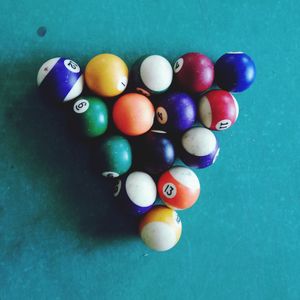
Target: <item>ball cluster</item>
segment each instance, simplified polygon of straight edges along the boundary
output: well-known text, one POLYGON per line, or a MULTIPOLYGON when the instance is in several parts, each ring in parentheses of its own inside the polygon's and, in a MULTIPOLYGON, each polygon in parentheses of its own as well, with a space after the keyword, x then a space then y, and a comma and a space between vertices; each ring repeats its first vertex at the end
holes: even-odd
POLYGON ((232 92, 240 92, 248 89, 255 79, 255 64, 247 54, 240 52, 229 52, 220 57, 215 64, 205 55, 193 52, 185 54, 178 58, 172 67, 167 59, 159 55, 143 56, 134 63, 130 72, 125 62, 119 57, 113 54, 100 54, 90 59, 83 73, 77 63, 68 58, 53 58, 45 62, 40 69, 37 76, 37 83, 42 94, 52 101, 71 103, 69 112, 74 132, 85 138, 94 139, 95 166, 98 172, 114 182, 113 196, 119 199, 124 209, 133 215, 140 217, 139 233, 144 243, 153 250, 165 251, 175 246, 181 237, 182 223, 176 211, 193 207, 200 195, 200 180, 191 168, 206 168, 215 163, 220 150, 218 141, 213 131, 227 130, 236 122, 239 112, 239 106, 232 92), (185 166, 174 163, 179 157, 185 166), (158 197, 163 204, 155 204, 158 197), (85 84, 87 88, 81 96, 85 84))

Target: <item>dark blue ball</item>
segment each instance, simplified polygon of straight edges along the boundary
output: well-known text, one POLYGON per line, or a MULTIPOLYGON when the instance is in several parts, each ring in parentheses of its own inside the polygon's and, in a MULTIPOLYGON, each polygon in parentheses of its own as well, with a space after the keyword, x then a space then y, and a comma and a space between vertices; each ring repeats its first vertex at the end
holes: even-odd
POLYGON ((173 164, 175 159, 175 152, 174 147, 166 132, 153 130, 137 138, 134 147, 134 152, 135 162, 138 169, 145 171, 151 174, 159 174, 165 171, 170 168, 173 164))
POLYGON ((246 54, 242 52, 228 52, 219 58, 215 64, 215 80, 218 86, 222 89, 232 92, 241 92, 247 89, 251 86, 255 79, 256 73, 256 68, 253 60, 246 54))
POLYGON ((193 99, 187 93, 179 92, 174 92, 162 96, 162 97, 158 104, 156 111, 156 118, 162 129, 168 132, 182 132, 192 127, 195 122, 196 118, 196 106, 193 99))

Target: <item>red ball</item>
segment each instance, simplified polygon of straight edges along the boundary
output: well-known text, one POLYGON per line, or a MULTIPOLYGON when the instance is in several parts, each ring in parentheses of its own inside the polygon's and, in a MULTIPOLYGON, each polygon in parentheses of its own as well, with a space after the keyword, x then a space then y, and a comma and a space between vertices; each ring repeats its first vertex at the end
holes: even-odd
POLYGON ((202 54, 193 52, 185 54, 178 59, 175 63, 173 68, 174 70, 174 75, 177 82, 181 87, 190 92, 202 92, 210 88, 213 82, 214 78, 214 66, 212 61, 206 56, 202 54))
POLYGON ((206 127, 212 130, 223 130, 227 129, 233 125, 237 119, 239 112, 239 108, 238 104, 236 100, 232 94, 226 91, 222 90, 212 90, 207 93, 201 97, 199 102, 198 109, 199 117, 202 124, 206 127))

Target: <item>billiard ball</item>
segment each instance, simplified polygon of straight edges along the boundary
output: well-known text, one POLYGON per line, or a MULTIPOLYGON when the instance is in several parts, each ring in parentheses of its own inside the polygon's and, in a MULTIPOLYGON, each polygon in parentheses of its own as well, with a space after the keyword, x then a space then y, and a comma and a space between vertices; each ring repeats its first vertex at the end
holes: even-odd
POLYGON ((168 169, 173 165, 175 158, 175 152, 174 147, 166 132, 157 130, 151 130, 145 134, 138 137, 134 147, 134 153, 135 161, 137 168, 145 171, 151 174, 158 174, 163 172, 168 169))
POLYGON ((199 127, 195 127, 186 131, 183 135, 181 139, 181 150, 180 157, 183 162, 187 165, 191 167, 200 168, 204 168, 209 166, 213 164, 217 158, 219 152, 219 148, 217 140, 214 134, 209 130, 205 128, 199 127))
POLYGON ((145 95, 146 96, 150 96, 151 94, 162 93, 168 89, 172 82, 173 76, 173 72, 172 67, 168 60, 162 56, 158 55, 152 55, 148 56, 144 56, 137 60, 134 64, 130 73, 130 77, 131 87, 135 89, 135 91, 145 95))
POLYGON ((214 78, 214 66, 211 60, 206 56, 199 53, 193 52, 191 53, 187 53, 181 56, 175 63, 173 68, 174 70, 174 76, 176 81, 181 87, 187 91, 197 93, 202 92, 210 88, 213 82, 214 78))
POLYGON ((256 72, 256 68, 254 62, 251 57, 246 54, 242 52, 228 52, 220 57, 215 64, 215 80, 220 88, 232 92, 241 92, 247 89, 251 86, 255 79, 256 72))
POLYGON ((237 102, 234 96, 230 93, 224 90, 212 90, 207 93, 201 97, 199 102, 198 109, 199 117, 202 124, 206 127, 212 130, 225 130, 232 126, 236 121, 238 117, 239 111, 239 107, 237 102))
POLYGON ((196 202, 199 197, 200 193, 200 183, 198 178, 196 174, 190 169, 186 167, 177 166, 172 168, 161 175, 158 182, 158 192, 160 197, 164 202, 168 206, 173 209, 180 210, 186 209, 191 207, 196 202))
POLYGON ((151 176, 144 172, 134 171, 128 175, 123 178, 117 178, 117 184, 115 189, 114 196, 119 198, 124 207, 132 214, 136 215, 140 215, 145 213, 150 210, 154 203, 156 199, 157 193, 156 185, 154 181, 151 176))
POLYGON ((117 100, 113 107, 113 120, 116 126, 120 131, 126 135, 133 136, 140 135, 148 131, 152 127, 154 119, 154 108, 152 104, 148 98, 140 94, 136 93, 130 93, 122 96, 117 100))
POLYGON ((90 96, 88 97, 82 97, 76 100, 72 108, 72 113, 71 117, 73 126, 75 131, 81 135, 85 137, 90 137, 92 138, 97 137, 105 133, 108 125, 108 112, 106 104, 99 98, 90 96))
POLYGON ((38 72, 37 79, 37 84, 42 94, 46 97, 55 101, 60 102, 65 102, 73 99, 80 95, 83 89, 84 81, 82 73, 78 64, 71 60, 67 58, 60 57, 56 57, 49 60, 44 63, 41 67, 38 72))
POLYGON ((87 85, 91 91, 100 96, 107 97, 111 97, 116 96, 122 93, 125 89, 127 85, 128 81, 128 70, 127 66, 123 60, 119 57, 113 54, 104 53, 106 54, 100 54, 92 58, 88 63, 85 70, 85 80, 87 85))
POLYGON ((95 147, 95 162, 97 171, 101 173, 105 177, 117 177, 125 173, 130 169, 132 162, 132 153, 130 144, 126 138, 116 135, 106 137, 102 140, 98 142, 95 147))
POLYGON ((196 119, 196 106, 193 99, 187 93, 179 92, 173 92, 162 96, 160 100, 157 105, 156 112, 156 118, 162 129, 168 131, 176 131, 180 132, 184 131, 193 126, 196 119))
POLYGON ((143 241, 150 249, 158 251, 166 251, 172 248, 176 245, 180 238, 182 230, 182 224, 179 216, 176 211, 164 206, 154 206, 142 219, 139 226, 139 230, 141 238, 143 241))

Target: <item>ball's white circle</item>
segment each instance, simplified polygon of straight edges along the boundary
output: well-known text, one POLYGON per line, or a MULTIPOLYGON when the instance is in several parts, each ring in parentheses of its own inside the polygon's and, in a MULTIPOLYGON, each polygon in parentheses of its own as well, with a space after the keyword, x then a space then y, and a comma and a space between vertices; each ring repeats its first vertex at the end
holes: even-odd
POLYGON ((159 123, 163 125, 167 123, 168 117, 167 111, 162 107, 158 107, 156 110, 156 117, 159 123))
POLYGON ((121 92, 125 90, 127 86, 128 82, 128 78, 126 76, 122 76, 119 81, 117 87, 117 89, 121 92))
POLYGON ((151 130, 151 132, 162 134, 166 134, 167 132, 166 131, 158 130, 151 130))
POLYGON ((45 78, 47 75, 52 69, 58 61, 60 58, 61 57, 57 57, 49 60, 44 63, 43 64, 39 70, 38 72, 37 79, 37 85, 39 86, 45 78))
POLYGON ((175 73, 178 73, 182 68, 184 63, 184 59, 183 58, 179 58, 175 63, 173 68, 175 73))
POLYGON ((183 147, 189 154, 197 156, 205 156, 215 151, 215 148, 217 144, 217 141, 215 135, 209 130, 205 128, 198 127, 194 127, 185 132, 182 138, 182 145, 183 147))
POLYGON ((141 237, 145 244, 152 249, 158 251, 165 251, 170 249, 175 246, 178 240, 177 241, 176 233, 176 229, 172 226, 166 223, 157 221, 156 222, 152 222, 147 224, 142 228, 141 233, 141 237))
POLYGON ((160 92, 164 91, 171 85, 173 77, 173 72, 172 67, 167 59, 162 56, 158 55, 151 55, 144 59, 140 67, 140 73, 141 79, 147 88, 155 92, 160 92))
POLYGON ((156 184, 155 183, 151 176, 146 173, 137 171, 129 174, 126 180, 125 186, 126 192, 130 200, 135 204, 141 207, 147 207, 151 205, 155 202, 157 194, 156 184))
POLYGON ((172 183, 168 182, 164 184, 162 192, 163 192, 163 193, 166 198, 171 199, 175 197, 177 193, 177 189, 175 185, 172 183))
POLYGON ((80 68, 78 64, 73 61, 69 59, 65 59, 64 62, 65 67, 70 71, 74 73, 78 73, 80 72, 80 68))
POLYGON ((87 111, 89 107, 89 103, 88 101, 84 99, 79 99, 81 100, 76 101, 73 106, 73 109, 75 113, 77 113, 81 114, 87 111))
POLYGON ((186 167, 181 167, 177 166, 179 167, 174 167, 169 170, 170 173, 174 179, 183 185, 193 190, 201 188, 200 187, 200 183, 198 178, 194 171, 186 167))
POLYGON ((206 127, 210 128, 212 121, 212 113, 210 103, 207 97, 205 96, 204 96, 200 98, 198 109, 200 119, 202 124, 206 127))
POLYGON ((120 193, 122 185, 122 183, 120 179, 118 179, 116 185, 115 183, 113 195, 115 197, 117 197, 120 193))
POLYGON ((115 178, 119 176, 119 174, 115 172, 111 171, 104 171, 106 172, 102 172, 102 176, 110 178, 115 178))
POLYGON ((231 120, 227 119, 226 119, 219 121, 216 125, 216 129, 220 131, 228 129, 231 125, 232 124, 231 120))
POLYGON ((144 89, 139 87, 138 88, 137 86, 136 91, 147 97, 151 96, 150 95, 150 93, 144 89))

